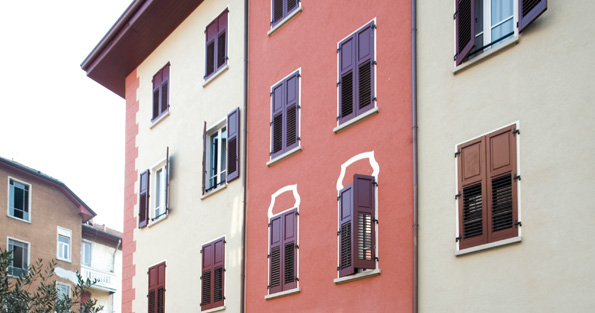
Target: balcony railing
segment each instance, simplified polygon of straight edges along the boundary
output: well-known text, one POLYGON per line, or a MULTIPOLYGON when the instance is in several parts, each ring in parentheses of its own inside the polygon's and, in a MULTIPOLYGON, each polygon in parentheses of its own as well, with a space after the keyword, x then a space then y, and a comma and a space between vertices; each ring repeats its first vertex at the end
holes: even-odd
POLYGON ((117 290, 116 277, 114 273, 106 272, 95 269, 85 266, 81 265, 81 274, 84 279, 89 279, 92 281, 96 281, 92 288, 93 288, 110 292, 116 292, 117 290))

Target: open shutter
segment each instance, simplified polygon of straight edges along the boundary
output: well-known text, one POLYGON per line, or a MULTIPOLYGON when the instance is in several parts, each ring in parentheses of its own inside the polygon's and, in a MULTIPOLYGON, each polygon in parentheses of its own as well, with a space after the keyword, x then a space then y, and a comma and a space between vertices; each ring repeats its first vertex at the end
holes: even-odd
POLYGON ((519 20, 518 24, 519 32, 522 32, 524 28, 534 21, 536 19, 544 12, 547 10, 547 0, 519 0, 519 20))
POLYGON ((339 125, 355 116, 354 106, 356 97, 356 91, 354 87, 355 81, 355 76, 356 50, 355 35, 352 35, 339 44, 339 125))
POLYGON ((373 50, 374 44, 374 24, 372 22, 357 32, 356 43, 357 47, 356 52, 357 69, 355 83, 356 96, 355 98, 357 103, 354 107, 357 116, 373 107, 373 95, 374 85, 373 87, 374 67, 373 62, 374 54, 373 50))
POLYGON ((339 256, 340 260, 339 265, 339 276, 341 277, 350 275, 355 273, 354 251, 354 240, 355 242, 353 227, 354 229, 353 216, 353 184, 351 184, 341 190, 339 194, 339 256))
POLYGON ((297 265, 297 210, 293 209, 283 214, 282 221, 283 219, 283 263, 282 261, 283 269, 283 290, 289 290, 297 287, 297 275, 296 271, 297 265))
POLYGON ((375 269, 375 194, 374 177, 370 176, 355 174, 353 181, 353 218, 354 230, 356 241, 354 245, 354 267, 361 269, 375 269))
POLYGON ((239 135, 240 117, 239 108, 236 108, 235 110, 228 114, 227 119, 227 163, 227 183, 239 177, 239 153, 240 155, 239 146, 239 135))
POLYGON ((460 65, 474 47, 475 39, 475 0, 457 0, 456 5, 455 19, 456 21, 456 53, 455 57, 456 65, 460 65))
POLYGON ((166 153, 165 178, 165 214, 167 214, 169 209, 169 186, 170 180, 169 182, 170 176, 170 166, 169 151, 169 147, 167 147, 166 149, 166 153))
POLYGON ((138 213, 139 225, 138 223, 139 228, 145 227, 148 222, 148 217, 149 195, 149 184, 150 180, 149 179, 150 172, 151 171, 147 170, 140 174, 139 185, 139 206, 138 204, 139 209, 138 213))
POLYGON ((205 194, 206 186, 207 173, 206 170, 206 157, 207 137, 207 123, 205 120, 204 124, 203 135, 203 149, 202 170, 202 192, 203 196, 205 194))
POLYGON ((284 151, 286 152, 298 146, 299 142, 299 76, 299 72, 296 72, 284 81, 285 87, 285 137, 284 151))
POLYGON ((518 220, 517 211, 517 181, 514 177, 516 173, 516 137, 513 133, 514 129, 514 125, 492 133, 487 136, 487 168, 488 172, 487 183, 488 201, 487 220, 489 224, 489 242, 495 241, 517 236, 518 234, 518 227, 514 224, 518 220))
POLYGON ((212 287, 213 293, 212 308, 220 307, 224 305, 224 293, 225 253, 225 240, 226 239, 222 238, 213 243, 214 247, 213 274, 213 285, 212 287))
POLYGON ((201 310, 207 310, 213 308, 213 303, 212 299, 213 291, 212 287, 213 277, 213 267, 214 251, 214 247, 213 243, 210 243, 202 246, 202 271, 201 282, 202 286, 201 291, 201 310))
POLYGON ((221 68, 226 63, 227 57, 227 34, 228 14, 227 10, 218 17, 217 22, 218 26, 217 47, 217 69, 221 68))
POLYGON ((283 121, 284 117, 283 114, 284 108, 283 93, 284 95, 283 88, 284 84, 282 82, 273 87, 272 94, 272 106, 271 113, 272 111, 271 124, 271 158, 274 158, 279 155, 283 153, 284 141, 284 125, 283 121))

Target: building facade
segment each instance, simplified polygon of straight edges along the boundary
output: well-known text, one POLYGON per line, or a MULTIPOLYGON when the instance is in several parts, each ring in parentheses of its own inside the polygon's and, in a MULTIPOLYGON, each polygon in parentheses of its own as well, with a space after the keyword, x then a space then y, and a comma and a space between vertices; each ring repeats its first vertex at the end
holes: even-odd
POLYGON ((249 2, 248 176, 246 282, 246 312, 410 312, 412 308, 412 240, 411 81, 410 1, 355 1, 340 5, 335 1, 275 1, 261 0, 249 2))
POLYGON ((165 312, 216 311, 238 312, 241 306, 244 200, 243 172, 244 126, 243 120, 244 92, 244 1, 159 1, 134 1, 83 63, 82 67, 89 77, 126 99, 126 145, 124 225, 122 248, 123 253, 122 312, 165 312))
POLYGON ((558 1, 520 1, 515 0, 467 1, 418 2, 419 169, 420 239, 420 312, 536 312, 591 311, 595 303, 590 295, 595 286, 595 270, 588 260, 593 260, 595 253, 590 238, 594 235, 592 190, 595 186, 594 146, 588 138, 594 133, 595 109, 589 96, 593 88, 595 61, 592 56, 595 44, 571 29, 589 29, 592 2, 574 1, 572 7, 558 1))

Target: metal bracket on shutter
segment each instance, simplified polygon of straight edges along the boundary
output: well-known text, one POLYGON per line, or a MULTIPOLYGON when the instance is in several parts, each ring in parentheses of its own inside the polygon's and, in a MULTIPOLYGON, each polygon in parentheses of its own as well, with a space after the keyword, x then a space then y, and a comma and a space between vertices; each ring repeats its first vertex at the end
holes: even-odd
POLYGON ((299 249, 299 245, 297 244, 296 243, 294 247, 298 249, 299 249))
POLYGON ((379 258, 378 257, 374 257, 374 260, 377 262, 379 262, 379 258))
POLYGON ((271 97, 273 95, 273 91, 271 91, 270 94, 271 97))
POLYGON ((514 225, 517 226, 521 226, 522 228, 522 222, 520 221, 516 221, 516 219, 514 225))
POLYGON ((297 277, 295 277, 295 281, 299 281, 299 278, 297 277))
POLYGON ((513 180, 519 180, 520 181, 521 180, 521 176, 517 174, 515 174, 513 178, 515 179, 513 180))
POLYGON ((202 274, 199 278, 201 281, 203 277, 202 278, 202 274))
POLYGON ((520 129, 515 128, 512 133, 514 134, 512 135, 520 134, 520 129))
POLYGON ((453 15, 453 19, 456 19, 457 13, 456 11, 453 15))
POLYGON ((454 59, 456 62, 457 58, 457 54, 454 55, 454 59))
POLYGON ((298 136, 296 137, 297 141, 300 141, 302 139, 298 136))
POLYGON ((454 155, 455 158, 459 156, 461 153, 461 151, 459 150, 455 152, 454 155))
POLYGON ((268 253, 267 258, 270 258, 271 255, 269 254, 268 253))
POLYGON ((377 27, 378 26, 374 23, 373 25, 372 23, 372 29, 376 29, 377 27))
POLYGON ((337 49, 337 53, 339 53, 341 49, 341 47, 338 47, 337 49))
POLYGON ((459 242, 462 238, 460 235, 459 236, 455 238, 455 242, 459 242))
POLYGON ((340 118, 340 116, 337 116, 336 120, 339 120, 340 118))
POLYGON ((459 193, 455 195, 455 200, 459 199, 461 197, 461 193, 459 191, 459 193))
MULTIPOLYGON (((299 212, 297 210, 295 213, 296 216, 299 216, 299 212)), ((299 138, 299 137, 298 136, 298 138, 299 138)))
POLYGON ((339 86, 341 83, 340 79, 336 84, 336 86, 339 86))
POLYGON ((338 196, 337 197, 337 201, 340 201, 341 197, 340 195, 338 196))
POLYGON ((377 187, 378 187, 378 182, 375 180, 373 180, 373 185, 377 187))
POLYGON ((373 96, 372 101, 376 102, 378 100, 376 99, 378 98, 374 97, 373 96))
POLYGON ((297 76, 299 79, 301 77, 301 73, 298 73, 297 76))
POLYGON ((375 60, 373 60, 372 63, 373 65, 377 65, 377 61, 375 60))
POLYGON ((374 219, 374 222, 377 224, 379 224, 378 219, 374 219))
POLYGON ((340 230, 338 231, 337 232, 337 236, 339 236, 341 232, 340 230))
POLYGON ((338 267, 337 265, 337 271, 341 270, 340 269, 339 265, 338 267))
POLYGON ((202 254, 203 252, 202 248, 199 252, 202 254))

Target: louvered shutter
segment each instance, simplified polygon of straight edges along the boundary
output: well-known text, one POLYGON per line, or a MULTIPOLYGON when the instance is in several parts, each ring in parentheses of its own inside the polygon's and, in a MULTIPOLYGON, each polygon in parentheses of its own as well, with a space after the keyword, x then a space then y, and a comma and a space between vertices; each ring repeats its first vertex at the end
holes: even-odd
POLYGON ((353 246, 354 250, 354 267, 360 269, 375 269, 375 194, 374 177, 370 176, 355 174, 353 181, 353 218, 355 242, 353 246))
POLYGON ((354 250, 354 243, 355 241, 353 227, 354 229, 353 204, 353 183, 343 188, 339 193, 339 276, 341 277, 350 275, 355 273, 354 250))
POLYGON ((203 135, 203 149, 202 170, 202 192, 203 196, 205 194, 206 186, 207 173, 206 170, 206 157, 207 137, 207 123, 205 120, 204 124, 203 135))
POLYGON ((224 305, 224 281, 225 267, 224 269, 225 261, 225 241, 223 237, 213 243, 214 248, 213 271, 213 279, 212 288, 213 292, 212 297, 212 307, 219 307, 224 305))
POLYGON ((283 82, 273 87, 272 94, 272 106, 271 113, 272 111, 271 122, 271 158, 274 158, 279 155, 283 153, 283 148, 285 143, 284 136, 285 132, 284 129, 285 129, 283 121, 284 119, 284 101, 283 103, 284 93, 283 82))
POLYGON ((138 223, 139 228, 145 227, 148 222, 148 217, 149 195, 149 181, 150 172, 151 171, 147 170, 140 174, 139 185, 139 203, 138 207, 139 209, 138 213, 139 225, 138 223))
POLYGON ((356 38, 353 34, 339 44, 339 124, 342 124, 355 116, 354 105, 356 101, 355 76, 356 50, 356 38))
POLYGON ((514 126, 510 126, 490 134, 486 137, 487 157, 487 174, 486 181, 488 197, 487 214, 487 220, 489 224, 489 241, 491 242, 517 236, 518 234, 518 228, 514 222, 518 220, 517 203, 517 182, 514 176, 516 173, 516 136, 513 134, 514 126))
POLYGON ((167 215, 169 208, 169 193, 170 173, 170 166, 169 151, 169 147, 167 147, 166 149, 166 153, 165 178, 165 212, 167 215))
POLYGON ((458 157, 458 183, 460 196, 458 201, 459 207, 459 237, 460 239, 459 248, 462 249, 466 248, 487 242, 487 227, 486 210, 487 206, 486 202, 485 167, 485 145, 484 136, 463 144, 458 147, 459 154, 458 157))
POLYGON ((207 310, 213 308, 213 303, 212 298, 213 290, 212 286, 213 278, 213 267, 214 251, 214 247, 213 243, 210 243, 202 246, 202 267, 201 286, 202 284, 201 293, 201 310, 207 310))
POLYGON ((216 19, 215 21, 207 26, 206 33, 206 63, 205 78, 211 75, 215 71, 216 53, 216 40, 218 33, 218 24, 216 19))
POLYGON ((534 21, 536 19, 544 12, 547 10, 547 0, 519 0, 519 20, 518 24, 519 32, 522 32, 524 28, 534 21))
POLYGON ((217 45, 217 69, 221 68, 222 66, 226 64, 227 56, 227 34, 228 14, 227 10, 218 17, 217 22, 218 26, 217 45))
POLYGON ((283 290, 289 290, 297 287, 297 275, 296 271, 297 265, 297 210, 293 209, 283 214, 282 218, 283 222, 282 228, 283 240, 282 246, 283 248, 282 260, 283 272, 282 278, 283 282, 283 290))
POLYGON ((163 73, 161 70, 156 74, 154 75, 153 80, 153 114, 152 119, 154 119, 158 117, 159 116, 161 95, 160 93, 161 85, 163 81, 163 73))
POLYGON ((162 73, 161 94, 161 107, 159 113, 160 114, 167 111, 168 110, 169 98, 169 85, 170 69, 170 65, 168 64, 162 69, 162 73))
POLYGON ((298 138, 299 134, 299 72, 296 72, 289 77, 284 81, 285 87, 285 127, 284 137, 285 141, 283 146, 285 152, 290 150, 298 146, 299 142, 298 138))
POLYGON ((273 25, 284 17, 284 0, 273 0, 272 7, 273 5, 273 21, 272 23, 273 25))
POLYGON ((165 303, 165 262, 164 262, 149 268, 148 272, 149 280, 148 286, 149 288, 148 299, 148 303, 149 313, 164 313, 165 303))
POLYGON ((269 229, 270 227, 270 240, 269 269, 269 294, 279 292, 283 290, 282 278, 283 260, 282 248, 283 244, 283 215, 278 215, 270 219, 269 229))
POLYGON ((373 61, 374 55, 373 51, 374 43, 374 24, 372 22, 357 32, 356 43, 356 59, 357 69, 354 89, 356 92, 356 105, 353 106, 357 116, 373 107, 373 92, 374 88, 373 81, 374 74, 373 72, 374 68, 373 61))
POLYGON ((239 177, 239 143, 240 139, 239 135, 240 119, 240 112, 238 107, 235 110, 228 114, 227 119, 227 163, 227 183, 239 177))
POLYGON ((475 39, 475 0, 456 0, 456 7, 455 17, 456 21, 456 53, 455 57, 456 65, 460 65, 468 55, 474 47, 475 39))

